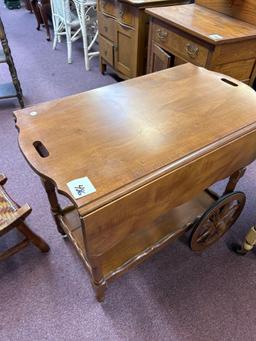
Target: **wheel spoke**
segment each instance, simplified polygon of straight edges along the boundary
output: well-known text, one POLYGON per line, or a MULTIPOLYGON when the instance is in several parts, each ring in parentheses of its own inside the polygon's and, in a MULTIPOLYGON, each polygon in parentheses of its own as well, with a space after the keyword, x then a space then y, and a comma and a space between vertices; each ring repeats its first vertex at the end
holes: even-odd
POLYGON ((227 212, 226 213, 222 218, 225 222, 228 222, 230 218, 232 218, 235 214, 236 212, 239 208, 239 204, 238 204, 236 205, 235 205, 227 212))
POLYGON ((216 228, 214 224, 212 222, 208 221, 207 220, 207 224, 206 222, 203 227, 204 227, 203 232, 199 231, 201 232, 197 238, 197 242, 200 243, 204 242, 208 239, 212 237, 216 232, 216 228))
POLYGON ((192 249, 196 251, 202 251, 209 246, 219 239, 229 228, 236 220, 241 212, 243 208, 245 201, 245 195, 240 192, 234 192, 234 193, 226 195, 221 198, 199 219, 193 232, 190 244, 192 249))

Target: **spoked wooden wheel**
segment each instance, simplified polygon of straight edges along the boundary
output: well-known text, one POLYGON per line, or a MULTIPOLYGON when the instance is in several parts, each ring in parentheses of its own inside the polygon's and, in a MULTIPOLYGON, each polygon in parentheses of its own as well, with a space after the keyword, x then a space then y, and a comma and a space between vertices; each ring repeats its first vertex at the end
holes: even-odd
POLYGON ((221 197, 219 200, 218 200, 195 222, 193 231, 191 237, 190 242, 190 246, 192 250, 197 251, 202 251, 214 243, 223 236, 228 229, 233 225, 240 215, 242 211, 245 204, 246 198, 244 192, 234 192, 221 197))

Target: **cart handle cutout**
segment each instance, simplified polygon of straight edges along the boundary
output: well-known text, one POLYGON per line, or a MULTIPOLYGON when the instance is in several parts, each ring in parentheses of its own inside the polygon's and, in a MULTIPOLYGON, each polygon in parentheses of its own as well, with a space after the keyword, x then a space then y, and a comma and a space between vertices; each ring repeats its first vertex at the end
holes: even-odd
POLYGON ((225 78, 221 78, 222 81, 232 86, 236 87, 239 85, 225 78))
POLYGON ((49 153, 47 149, 41 141, 35 141, 33 144, 34 147, 39 155, 43 158, 45 158, 49 156, 49 153))

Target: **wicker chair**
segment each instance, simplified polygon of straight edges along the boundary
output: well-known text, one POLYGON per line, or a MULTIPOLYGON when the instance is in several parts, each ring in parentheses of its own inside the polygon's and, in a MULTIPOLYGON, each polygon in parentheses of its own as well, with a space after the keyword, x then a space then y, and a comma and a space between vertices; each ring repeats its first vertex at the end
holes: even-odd
POLYGON ((62 36, 66 36, 68 59, 68 63, 72 63, 72 43, 76 41, 76 40, 80 38, 80 25, 79 20, 76 14, 71 11, 70 4, 69 0, 51 0, 51 6, 54 34, 53 49, 55 50, 58 42, 60 42, 62 36))
POLYGON ((5 190, 3 186, 6 183, 7 179, 4 175, 0 174, 0 237, 14 228, 17 228, 25 237, 22 241, 5 251, 0 253, 0 261, 14 254, 19 251, 25 247, 31 242, 43 252, 49 252, 49 247, 47 243, 28 228, 24 221, 27 216, 31 213, 32 210, 27 203, 21 207, 16 204, 8 195, 5 190))
POLYGON ((94 57, 99 55, 99 51, 91 51, 96 42, 98 37, 98 26, 96 6, 96 0, 71 0, 71 4, 73 2, 75 6, 80 25, 80 29, 82 34, 84 51, 85 67, 86 71, 90 70, 90 59, 94 57))

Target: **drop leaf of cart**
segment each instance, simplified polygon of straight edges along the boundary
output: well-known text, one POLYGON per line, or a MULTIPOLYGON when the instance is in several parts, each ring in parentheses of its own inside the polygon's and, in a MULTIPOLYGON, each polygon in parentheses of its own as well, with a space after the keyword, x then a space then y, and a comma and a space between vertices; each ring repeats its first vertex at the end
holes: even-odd
POLYGON ((193 250, 202 251, 215 242, 233 225, 244 207, 245 193, 234 191, 238 181, 244 173, 244 168, 256 159, 256 93, 248 86, 229 77, 188 64, 65 98, 41 104, 15 112, 20 148, 30 166, 41 178, 47 193, 53 215, 60 233, 67 234, 88 270, 98 300, 102 302, 108 283, 165 246, 189 230, 192 234, 190 243, 193 250), (213 183, 228 178, 226 190, 220 197, 208 189, 213 183), (69 197, 71 203, 69 207, 61 208, 56 193, 69 197), (83 184, 80 179, 88 179, 83 184))

